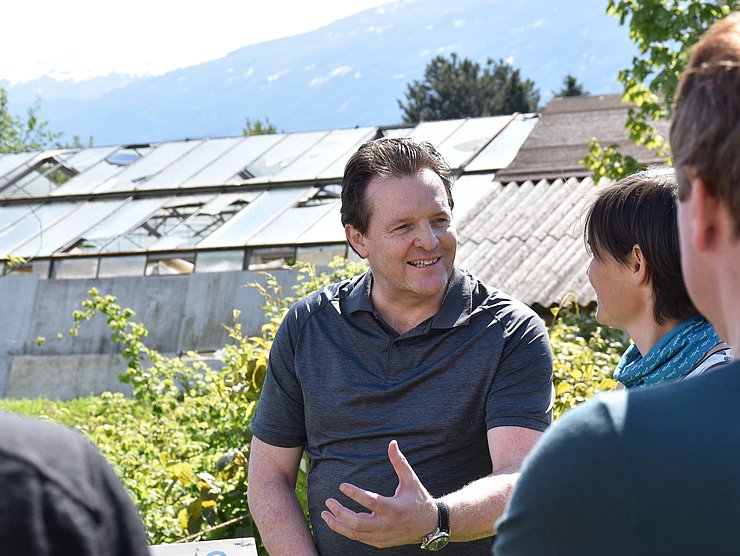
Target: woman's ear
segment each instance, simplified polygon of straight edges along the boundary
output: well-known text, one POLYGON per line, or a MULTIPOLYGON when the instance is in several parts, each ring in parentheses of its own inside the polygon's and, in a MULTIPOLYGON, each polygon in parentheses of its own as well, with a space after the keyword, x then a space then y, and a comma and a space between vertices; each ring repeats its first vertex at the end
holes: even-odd
POLYGON ((358 255, 363 259, 367 258, 368 252, 364 235, 360 231, 350 224, 345 224, 345 235, 348 242, 358 255))
POLYGON ((634 276, 638 284, 647 284, 649 281, 647 265, 646 261, 639 245, 640 244, 635 244, 632 249, 631 254, 631 264, 630 266, 634 276))

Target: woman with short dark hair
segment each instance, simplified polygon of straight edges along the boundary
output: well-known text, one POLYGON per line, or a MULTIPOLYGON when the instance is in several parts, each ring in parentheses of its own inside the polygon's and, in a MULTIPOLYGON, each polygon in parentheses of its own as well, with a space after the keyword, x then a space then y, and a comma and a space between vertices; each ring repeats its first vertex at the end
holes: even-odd
POLYGON ((624 330, 635 340, 625 352, 613 376, 627 388, 640 387, 700 374, 731 359, 730 348, 721 341, 711 324, 700 315, 689 296, 682 277, 676 212, 677 184, 673 168, 653 167, 599 189, 586 214, 584 240, 593 257, 587 272, 589 279, 597 294, 597 320, 601 323, 624 330))

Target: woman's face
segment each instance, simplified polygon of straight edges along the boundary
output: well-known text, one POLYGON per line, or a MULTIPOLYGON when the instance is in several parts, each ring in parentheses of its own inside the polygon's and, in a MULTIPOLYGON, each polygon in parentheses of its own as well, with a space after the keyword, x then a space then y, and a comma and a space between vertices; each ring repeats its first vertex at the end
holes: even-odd
POLYGON ((597 295, 597 309, 596 318, 599 323, 625 330, 641 310, 642 300, 636 287, 633 271, 626 265, 620 263, 613 257, 607 253, 603 253, 599 258, 593 256, 587 271, 588 278, 597 295))

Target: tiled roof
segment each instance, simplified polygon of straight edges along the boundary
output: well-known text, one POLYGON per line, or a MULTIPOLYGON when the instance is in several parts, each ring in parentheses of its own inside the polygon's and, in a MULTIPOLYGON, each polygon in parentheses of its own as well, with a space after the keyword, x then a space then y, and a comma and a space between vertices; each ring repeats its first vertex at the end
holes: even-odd
POLYGON ((568 291, 573 291, 582 306, 595 300, 595 295, 587 280, 586 271, 590 259, 584 248, 581 219, 585 207, 595 187, 591 178, 578 179, 572 178, 566 181, 561 180, 502 184, 494 181, 492 192, 476 204, 458 228, 460 244, 457 259, 458 265, 469 270, 482 280, 512 295, 527 304, 548 307, 559 302, 568 291))
MULTIPOLYGON (((513 162, 506 168, 498 173, 497 179, 503 183, 545 179, 553 180, 558 178, 585 177, 591 173, 579 163, 587 153, 589 141, 594 137, 604 146, 617 144, 623 154, 632 156, 642 163, 651 164, 661 163, 661 159, 644 149, 629 142, 625 127, 629 106, 622 103, 620 94, 588 97, 555 97, 543 111, 541 118, 522 146, 513 162)), ((667 138, 669 123, 661 120, 656 126, 661 134, 667 138)))

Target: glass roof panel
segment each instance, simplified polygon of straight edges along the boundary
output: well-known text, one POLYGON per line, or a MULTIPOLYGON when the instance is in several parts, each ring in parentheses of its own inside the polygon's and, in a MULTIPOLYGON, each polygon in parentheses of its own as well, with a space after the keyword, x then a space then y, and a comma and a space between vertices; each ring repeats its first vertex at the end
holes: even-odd
MULTIPOLYGON (((177 235, 178 228, 183 236, 196 235, 200 232, 197 226, 192 228, 187 223, 192 221, 204 204, 213 198, 214 194, 172 197, 145 221, 140 226, 133 228, 123 236, 117 239, 117 249, 136 250, 149 249, 161 239, 170 235, 177 235)), ((205 237, 205 233, 199 237, 205 237)))
POLYGON ((439 146, 439 151, 445 158, 452 169, 459 168, 472 158, 474 154, 493 138, 497 134, 513 119, 510 115, 469 119, 443 142, 439 146))
POLYGON ((52 196, 89 193, 114 176, 122 172, 126 167, 109 163, 106 156, 99 162, 71 179, 59 187, 51 193, 52 196))
POLYGON ((334 162, 340 161, 338 173, 332 174, 328 177, 341 177, 347 160, 360 144, 375 136, 377 129, 373 127, 365 127, 361 128, 333 130, 294 162, 273 176, 271 181, 290 181, 315 179, 323 170, 334 166, 334 162))
POLYGON ((55 251, 65 246, 75 239, 83 232, 99 221, 103 220, 126 201, 120 200, 101 200, 84 203, 75 210, 44 230, 43 234, 37 235, 16 249, 17 255, 26 257, 33 256, 44 257, 49 256, 55 251))
POLYGON ((201 210, 202 213, 214 215, 222 212, 227 207, 240 201, 247 203, 252 202, 262 192, 258 191, 245 191, 243 192, 218 194, 214 199, 205 204, 201 210))
POLYGON ((168 202, 170 198, 155 197, 157 198, 135 199, 124 204, 103 221, 81 234, 79 243, 68 251, 74 253, 89 252, 108 251, 123 250, 113 247, 105 248, 113 243, 115 239, 126 234, 130 230, 137 227, 168 202))
POLYGON ((222 139, 207 140, 189 152, 151 179, 143 183, 140 189, 146 189, 177 188, 184 182, 202 170, 237 144, 243 138, 228 138, 222 139))
POLYGON ((321 171, 317 177, 319 179, 341 178, 343 176, 346 163, 362 144, 373 139, 378 133, 378 128, 369 128, 370 132, 362 137, 328 167, 321 171))
POLYGON ((3 185, 5 175, 32 160, 38 153, 34 152, 26 153, 4 154, 0 155, 0 189, 3 185))
POLYGON ((31 172, 4 190, 0 194, 0 198, 12 198, 48 196, 50 192, 57 188, 57 184, 44 176, 40 175, 36 172, 31 172))
POLYGON ((333 201, 329 203, 300 207, 293 207, 283 212, 272 222, 249 240, 248 244, 259 245, 295 244, 300 236, 307 230, 313 226, 328 212, 336 205, 337 201, 333 201))
POLYGON ((411 134, 415 127, 400 127, 398 128, 394 128, 384 129, 382 133, 383 133, 383 137, 388 137, 392 138, 401 137, 407 137, 411 134))
MULTIPOLYGON (((226 184, 241 172, 246 166, 254 161, 269 149, 285 138, 286 134, 272 134, 270 135, 256 135, 241 139, 233 148, 199 172, 184 182, 181 187, 193 187, 226 184)), ((240 183, 243 178, 239 178, 240 183)))
POLYGON ((438 147, 453 133, 465 123, 466 119, 459 119, 455 120, 450 120, 430 122, 423 122, 417 125, 408 136, 420 141, 427 141, 438 147))
POLYGON ((64 164, 80 173, 84 172, 97 164, 115 152, 119 147, 116 146, 112 147, 99 147, 87 148, 77 152, 64 159, 64 164))
POLYGON ((206 203, 215 198, 216 194, 214 193, 206 193, 204 194, 200 194, 180 195, 171 197, 165 205, 167 207, 180 207, 196 205, 201 206, 206 203))
POLYGON ((296 243, 328 243, 345 241, 345 235, 344 228, 341 223, 341 216, 340 212, 341 206, 341 201, 337 200, 331 207, 329 211, 320 218, 314 224, 298 237, 296 243))
POLYGON ((197 247, 244 246, 252 236, 278 218, 281 214, 316 189, 309 187, 292 187, 264 191, 261 195, 208 237, 199 243, 197 247))
POLYGON ((5 183, 11 183, 0 193, 0 197, 13 198, 39 196, 45 197, 76 174, 76 172, 65 165, 65 159, 69 153, 60 151, 47 151, 37 154, 34 158, 10 173, 6 174, 5 183))
POLYGON ((239 212, 247 203, 243 196, 235 195, 228 195, 229 199, 219 199, 226 195, 218 195, 215 199, 201 204, 200 208, 172 229, 165 235, 149 245, 149 250, 164 250, 178 247, 193 246, 205 238, 239 212), (217 211, 213 211, 214 205, 213 200, 231 201, 226 203, 217 211))
POLYGON ((42 233, 55 222, 78 207, 82 203, 61 202, 63 203, 48 203, 41 206, 32 211, 12 226, 6 227, 0 234, 0 253, 6 254, 10 253, 15 254, 14 249, 40 233, 42 233))
POLYGON ((14 223, 22 217, 30 212, 34 208, 39 205, 15 204, 12 205, 5 205, 0 207, 0 230, 14 223))
POLYGON ((490 174, 464 175, 457 179, 452 190, 454 203, 453 214, 453 222, 460 223, 466 219, 470 211, 479 200, 487 196, 494 189, 493 180, 494 176, 491 172, 490 174))
POLYGON ((330 133, 326 131, 313 132, 293 133, 286 136, 284 140, 280 142, 246 167, 244 175, 247 179, 246 183, 270 181, 269 179, 299 158, 323 138, 330 133))
POLYGON ((124 191, 142 189, 144 183, 172 164, 181 157, 198 146, 202 141, 179 141, 162 143, 128 166, 122 171, 95 189, 95 192, 114 191, 124 191))
POLYGON ((520 114, 487 146, 465 167, 465 171, 497 170, 505 168, 512 163, 522 145, 529 135, 539 120, 538 114, 520 114))

